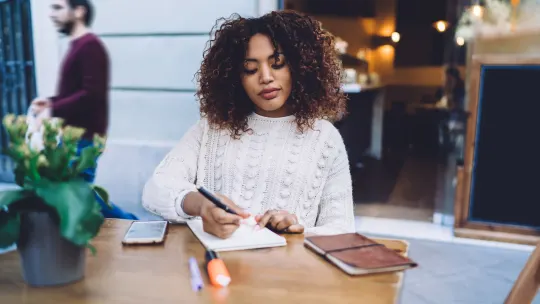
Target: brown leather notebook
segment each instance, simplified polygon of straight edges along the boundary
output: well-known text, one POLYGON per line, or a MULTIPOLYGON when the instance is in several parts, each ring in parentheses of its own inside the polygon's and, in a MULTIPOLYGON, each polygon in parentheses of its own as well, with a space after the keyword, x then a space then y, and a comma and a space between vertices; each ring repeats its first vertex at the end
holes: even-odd
POLYGON ((359 275, 383 272, 400 271, 415 267, 417 263, 391 249, 364 236, 357 233, 348 233, 338 235, 306 237, 304 241, 305 246, 328 260, 342 270, 350 275, 359 275))

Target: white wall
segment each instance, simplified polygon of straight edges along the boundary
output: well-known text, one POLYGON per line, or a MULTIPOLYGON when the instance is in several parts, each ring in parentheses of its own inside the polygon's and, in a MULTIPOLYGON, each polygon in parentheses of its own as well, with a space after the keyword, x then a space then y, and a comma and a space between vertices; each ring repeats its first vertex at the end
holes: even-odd
MULTIPOLYGON (((109 190, 113 201, 127 210, 141 214, 140 201, 142 187, 158 163, 195 121, 199 118, 198 105, 194 97, 196 85, 194 81, 194 74, 198 70, 210 31, 219 17, 228 17, 235 12, 246 17, 256 16, 277 9, 277 0, 162 0, 144 1, 122 0, 94 0, 97 15, 92 29, 103 41, 108 49, 112 65, 109 139, 107 149, 99 162, 97 182, 109 190)), ((69 42, 55 33, 48 17, 48 0, 32 0, 36 57, 36 69, 39 94, 51 95, 56 86, 56 78, 50 76, 58 74, 59 63, 67 48, 69 42)))
POLYGON ((37 82, 37 91, 39 96, 51 96, 55 91, 57 80, 58 68, 60 60, 60 46, 58 43, 58 35, 48 16, 50 2, 46 0, 31 0, 33 36, 35 70, 37 82))

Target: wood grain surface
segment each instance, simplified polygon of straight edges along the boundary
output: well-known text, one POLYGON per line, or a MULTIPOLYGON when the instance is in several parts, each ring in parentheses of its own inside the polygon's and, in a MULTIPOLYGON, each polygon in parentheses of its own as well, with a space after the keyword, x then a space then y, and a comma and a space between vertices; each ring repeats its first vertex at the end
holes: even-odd
MULTIPOLYGON (((41 288, 30 287, 25 284, 21 275, 19 256, 16 251, 0 255, 0 303, 37 303, 41 304, 64 303, 76 304, 83 303, 148 303, 152 304, 177 303, 311 303, 357 303, 384 304, 397 303, 403 280, 403 272, 380 274, 358 277, 349 276, 303 246, 304 235, 286 235, 288 246, 274 248, 220 253, 232 277, 232 282, 226 289, 210 286, 204 268, 204 249, 186 225, 170 225, 165 243, 161 245, 147 246, 123 246, 120 242, 132 221, 108 219, 92 243, 97 249, 97 256, 88 255, 86 274, 84 280, 65 286, 41 288), (192 256, 197 257, 205 283, 204 289, 196 293, 191 289, 188 260, 192 256)), ((409 245, 404 241, 375 239, 406 255, 409 245)))

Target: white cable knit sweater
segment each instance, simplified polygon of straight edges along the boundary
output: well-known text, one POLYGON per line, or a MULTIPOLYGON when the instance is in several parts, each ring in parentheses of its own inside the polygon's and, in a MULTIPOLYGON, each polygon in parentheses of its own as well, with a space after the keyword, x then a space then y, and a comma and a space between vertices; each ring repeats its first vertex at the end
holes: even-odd
POLYGON ((238 205, 253 214, 260 214, 273 209, 285 210, 296 215, 306 232, 318 234, 330 234, 355 232, 351 178, 345 146, 337 129, 329 121, 317 120, 313 128, 299 134, 293 116, 278 118, 270 118, 252 114, 248 119, 248 124, 252 131, 244 134, 238 139, 231 138, 228 131, 210 128, 206 120, 202 119, 187 132, 176 147, 161 162, 143 189, 143 207, 169 221, 182 221, 190 217, 181 209, 181 201, 188 192, 195 191, 195 184, 202 185, 215 192, 225 195, 238 205))

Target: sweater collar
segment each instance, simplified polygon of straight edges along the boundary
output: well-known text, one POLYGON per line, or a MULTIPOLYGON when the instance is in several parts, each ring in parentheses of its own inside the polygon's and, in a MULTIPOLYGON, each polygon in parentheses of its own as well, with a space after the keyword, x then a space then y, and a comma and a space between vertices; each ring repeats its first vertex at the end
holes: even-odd
POLYGON ((291 115, 282 117, 278 117, 274 118, 275 117, 270 117, 262 116, 253 112, 250 116, 249 118, 254 120, 266 122, 291 122, 295 120, 295 115, 291 115))

